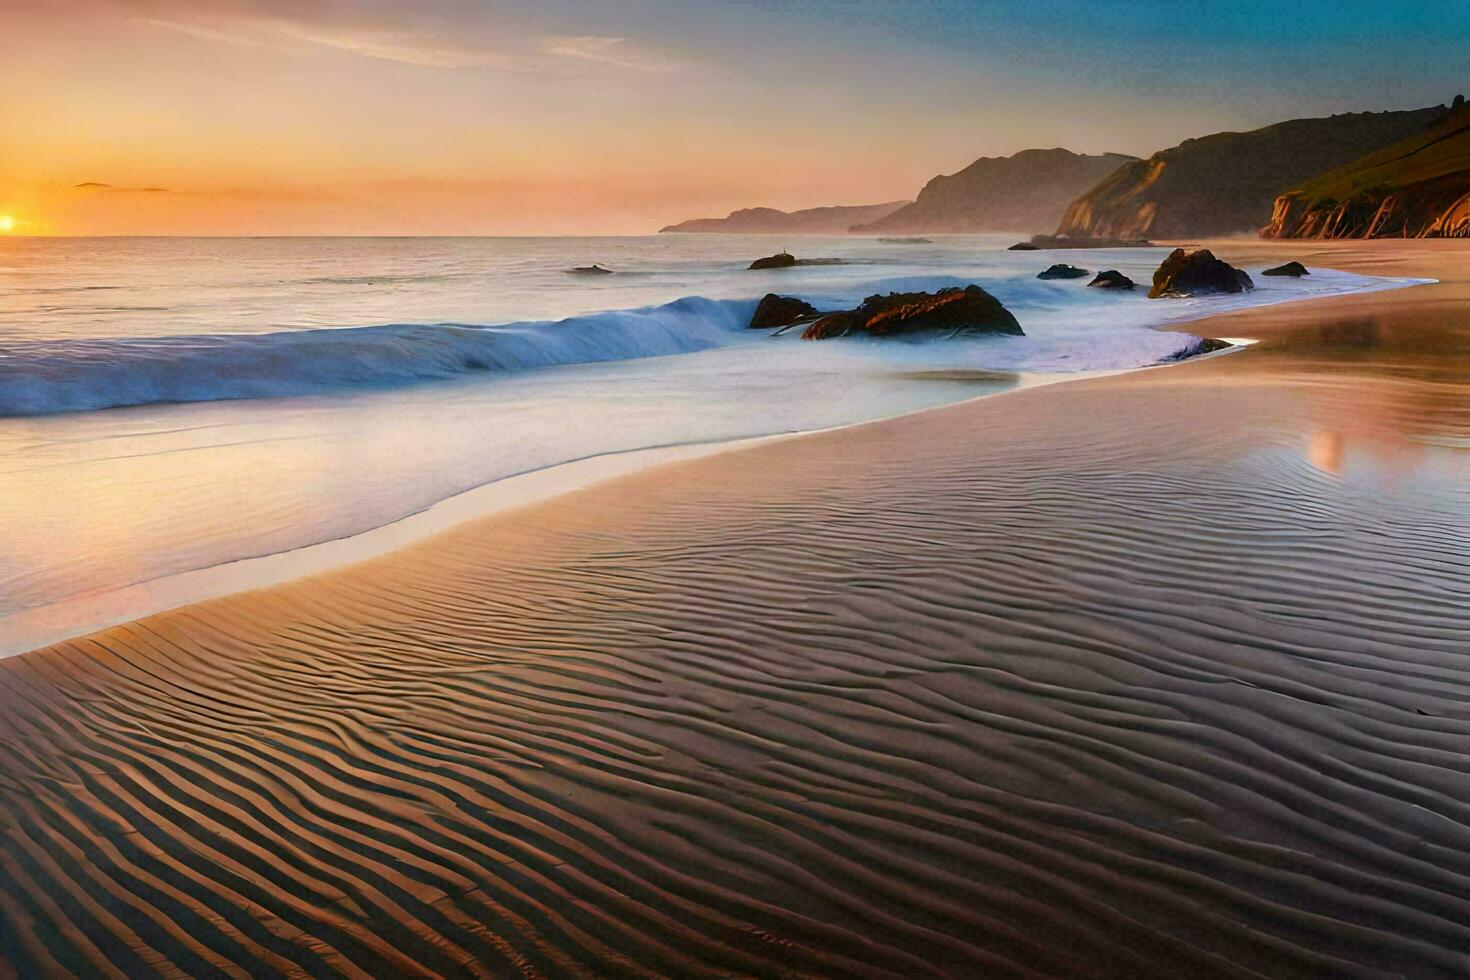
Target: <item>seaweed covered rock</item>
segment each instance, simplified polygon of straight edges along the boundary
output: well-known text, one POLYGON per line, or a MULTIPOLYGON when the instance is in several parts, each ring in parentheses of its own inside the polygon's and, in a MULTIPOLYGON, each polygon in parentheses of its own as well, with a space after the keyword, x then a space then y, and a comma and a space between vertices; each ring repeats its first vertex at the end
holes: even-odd
POLYGON ((993 296, 977 285, 972 284, 963 288, 953 287, 934 292, 896 293, 869 296, 856 310, 829 314, 811 324, 803 334, 803 339, 817 340, 858 333, 874 336, 888 336, 926 331, 945 331, 951 333, 992 333, 1023 335, 1023 331, 1013 315, 993 296))
POLYGON ((1088 285, 1090 287, 1132 290, 1136 284, 1130 278, 1116 270, 1106 270, 1098 274, 1088 285))
POLYGON ((1291 261, 1282 265, 1264 270, 1261 274, 1265 276, 1278 277, 1282 276, 1291 277, 1300 277, 1310 275, 1309 270, 1299 262, 1291 261))
POLYGON ((1248 274, 1217 258, 1207 248, 1189 252, 1177 247, 1163 262, 1153 276, 1153 285, 1149 293, 1149 298, 1172 297, 1185 297, 1217 293, 1238 293, 1255 288, 1248 274))
POLYGON ((759 302, 753 314, 749 327, 755 329, 787 326, 818 315, 818 311, 808 303, 799 299, 768 293, 759 302))
POLYGON ((1037 275, 1038 279, 1046 280, 1082 278, 1090 274, 1089 270, 1066 264, 1059 263, 1051 266, 1037 275))

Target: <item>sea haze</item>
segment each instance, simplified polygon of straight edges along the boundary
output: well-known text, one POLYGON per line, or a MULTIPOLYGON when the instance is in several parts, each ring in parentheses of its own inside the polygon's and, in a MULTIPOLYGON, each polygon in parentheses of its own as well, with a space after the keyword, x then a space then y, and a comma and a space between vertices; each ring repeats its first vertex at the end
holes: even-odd
MULTIPOLYGON (((1308 280, 1262 280, 1250 296, 1165 301, 1035 278, 1057 255, 1004 250, 1010 239, 967 235, 908 245, 865 239, 682 236, 613 239, 19 239, 0 242, 0 596, 0 619, 54 608, 64 634, 67 601, 358 534, 507 476, 612 453, 817 429, 876 419, 1064 377, 1150 366, 1189 349, 1197 338, 1155 327, 1225 309, 1406 283, 1318 270, 1308 280), (770 290, 798 296, 824 308, 848 307, 870 293, 971 283, 983 284, 1015 313, 1028 336, 910 342, 843 340, 814 343, 745 328, 757 297, 770 290), (747 262, 784 246, 806 258, 841 258, 846 263, 750 273, 747 262), (569 273, 594 262, 612 275, 569 273)), ((1146 284, 1162 250, 1068 252, 1061 260, 1095 269, 1117 268, 1146 284)))

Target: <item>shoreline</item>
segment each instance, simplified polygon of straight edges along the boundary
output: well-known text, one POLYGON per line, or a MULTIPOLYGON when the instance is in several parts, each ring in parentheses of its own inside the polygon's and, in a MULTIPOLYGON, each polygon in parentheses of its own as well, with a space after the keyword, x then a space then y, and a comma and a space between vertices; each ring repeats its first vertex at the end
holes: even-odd
MULTIPOLYGON (((727 440, 656 446, 586 457, 507 476, 447 497, 405 517, 343 537, 143 581, 99 594, 86 594, 1 617, 0 660, 155 614, 212 599, 259 590, 344 568, 432 538, 466 522, 497 516, 648 469, 720 453, 736 452, 771 441, 810 437, 851 428, 874 425, 1041 387, 1075 383, 1161 368, 1172 368, 1204 358, 1236 352, 1256 338, 1226 337, 1232 349, 1114 371, 1099 370, 1067 375, 1035 375, 1029 383, 917 410, 839 425, 727 440), (77 625, 56 625, 57 618, 77 625)), ((1151 329, 1190 334, 1189 327, 1227 316, 1286 306, 1299 306, 1433 284, 1433 279, 1410 282, 1381 281, 1346 294, 1269 301, 1241 310, 1211 312, 1168 322, 1151 329)))
MULTIPOLYGON (((750 448, 767 443, 810 437, 884 422, 1037 388, 1177 365, 1182 361, 1115 371, 1092 371, 1073 376, 1060 375, 936 406, 841 425, 740 438, 649 447, 585 457, 503 477, 439 500, 412 514, 348 536, 145 581, 97 595, 84 595, 0 618, 9 635, 0 639, 0 661, 145 617, 200 602, 263 589, 311 577, 384 556, 452 530, 458 525, 484 518, 492 518, 659 467, 750 448), (49 614, 95 608, 86 626, 76 628, 47 626, 49 614), (161 590, 170 590, 167 600, 123 609, 132 599, 161 590)), ((1231 353, 1234 347, 1185 359, 1191 360, 1231 353)))
POLYGON ((383 975, 772 975, 1464 975, 1470 964, 1469 674, 1463 653, 1470 546, 1470 283, 1460 251, 1368 249, 1362 262, 1440 272, 1440 284, 1225 314, 1210 333, 1260 338, 1245 351, 967 402, 644 469, 531 505, 516 520, 494 515, 332 572, 172 610, 0 662, 0 797, 12 819, 0 826, 0 940, 21 973, 272 970, 383 975))

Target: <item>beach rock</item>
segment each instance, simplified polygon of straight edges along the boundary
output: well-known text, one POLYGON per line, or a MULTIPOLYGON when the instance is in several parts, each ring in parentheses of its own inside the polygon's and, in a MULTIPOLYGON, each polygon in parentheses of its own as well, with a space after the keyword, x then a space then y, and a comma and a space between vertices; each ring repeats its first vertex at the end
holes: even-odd
POLYGON ((926 330, 956 330, 992 332, 1020 335, 1022 331, 1014 316, 994 297, 977 285, 972 284, 963 288, 953 287, 933 293, 894 293, 884 297, 869 297, 858 311, 868 315, 864 330, 878 336, 926 330))
POLYGON ((856 310, 826 315, 810 325, 803 334, 803 339, 817 340, 854 333, 864 333, 871 336, 889 336, 926 331, 1025 335, 1014 316, 994 297, 980 287, 973 284, 963 288, 953 287, 930 293, 896 293, 868 296, 856 310))
POLYGON ((806 318, 818 315, 818 311, 811 305, 799 299, 768 293, 760 300, 752 317, 749 327, 755 329, 788 326, 806 318))
POLYGON ((1135 284, 1129 277, 1115 270, 1106 270, 1098 274, 1087 286, 1091 287, 1132 290, 1135 284))
POLYGON ((1023 251, 1032 251, 1039 250, 1038 246, 1032 244, 1028 242, 1021 242, 1009 246, 1008 250, 1023 251))
POLYGON ((756 270, 786 268, 797 265, 797 259, 788 252, 782 251, 774 255, 757 259, 750 264, 749 270, 756 270))
POLYGON ((1037 275, 1038 279, 1046 280, 1061 279, 1072 279, 1084 277, 1090 274, 1089 270, 1082 269, 1068 264, 1054 264, 1047 269, 1037 275))
POLYGON ((1163 262, 1153 275, 1153 286, 1149 293, 1149 298, 1172 297, 1184 297, 1216 293, 1238 293, 1255 288, 1247 273, 1217 258, 1207 249, 1189 252, 1177 247, 1163 262))
POLYGON ((586 275, 609 275, 614 274, 612 270, 602 267, 598 264, 594 263, 593 265, 584 267, 577 267, 565 270, 571 274, 586 275))
POLYGON ((1297 261, 1291 261, 1282 265, 1265 270, 1261 274, 1265 276, 1281 276, 1298 277, 1310 275, 1309 270, 1297 261))

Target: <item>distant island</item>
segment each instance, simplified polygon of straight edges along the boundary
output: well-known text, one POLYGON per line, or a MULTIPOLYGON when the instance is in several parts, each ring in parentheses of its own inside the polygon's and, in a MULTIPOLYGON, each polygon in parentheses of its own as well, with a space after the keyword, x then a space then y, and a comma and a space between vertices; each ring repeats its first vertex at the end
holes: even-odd
POLYGON ((766 207, 747 208, 731 212, 726 218, 703 218, 689 220, 660 229, 660 233, 722 233, 745 234, 773 233, 796 234, 844 234, 854 225, 877 220, 908 205, 908 200, 871 205, 819 207, 788 212, 766 207))
POLYGON ((1123 154, 1084 155, 1059 148, 1025 150, 1009 157, 982 157, 953 175, 935 177, 926 184, 913 203, 867 223, 856 224, 851 231, 862 234, 967 233, 999 231, 1031 231, 1054 227, 1072 201, 1122 166, 1137 159, 1123 154))

